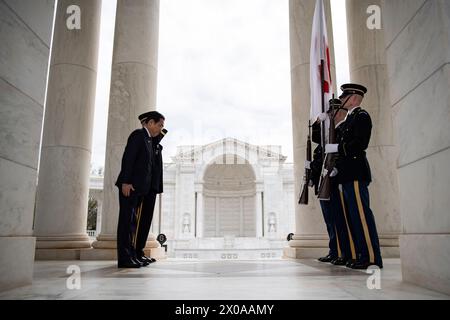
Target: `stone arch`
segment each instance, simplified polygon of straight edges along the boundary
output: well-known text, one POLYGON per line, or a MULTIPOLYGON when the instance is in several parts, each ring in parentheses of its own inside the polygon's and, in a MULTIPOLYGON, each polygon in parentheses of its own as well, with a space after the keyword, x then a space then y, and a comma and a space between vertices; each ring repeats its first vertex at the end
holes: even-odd
POLYGON ((205 237, 224 237, 228 236, 243 237, 256 237, 256 208, 255 204, 256 194, 256 175, 253 166, 247 161, 236 161, 239 156, 231 154, 224 154, 220 156, 234 161, 223 161, 217 157, 207 165, 205 166, 202 177, 203 183, 204 218, 203 231, 205 237))

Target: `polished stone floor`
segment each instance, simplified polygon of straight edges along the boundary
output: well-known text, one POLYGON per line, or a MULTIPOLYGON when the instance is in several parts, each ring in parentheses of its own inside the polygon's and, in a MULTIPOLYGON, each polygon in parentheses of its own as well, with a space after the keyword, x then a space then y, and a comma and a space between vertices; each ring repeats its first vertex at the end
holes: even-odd
POLYGON ((312 260, 233 261, 202 261, 168 260, 159 261, 147 267, 138 269, 117 269, 114 261, 41 261, 35 263, 34 281, 32 285, 7 291, 0 294, 0 299, 157 299, 180 300, 188 299, 201 300, 289 300, 312 299, 450 299, 448 296, 409 284, 401 281, 400 259, 385 259, 385 267, 381 272, 380 289, 369 289, 367 285, 368 279, 371 275, 361 271, 350 270, 344 267, 337 267, 312 260), (78 266, 80 271, 80 289, 69 289, 66 283, 77 284, 73 274, 69 280, 68 267, 72 265, 78 266))

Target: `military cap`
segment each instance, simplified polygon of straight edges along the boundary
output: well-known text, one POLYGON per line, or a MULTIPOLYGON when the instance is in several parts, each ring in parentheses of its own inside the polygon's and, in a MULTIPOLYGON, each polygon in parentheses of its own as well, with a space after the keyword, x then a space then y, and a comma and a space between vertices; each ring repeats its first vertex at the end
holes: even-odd
POLYGON ((142 114, 138 116, 138 118, 141 123, 146 120, 150 118, 156 120, 156 122, 160 120, 158 119, 164 119, 164 116, 158 112, 156 111, 151 111, 142 114))
POLYGON ((352 83, 348 83, 350 84, 345 84, 341 86, 342 94, 339 98, 341 99, 350 95, 352 95, 356 94, 361 96, 364 97, 364 96, 367 92, 367 88, 361 85, 352 83))
POLYGON ((340 107, 341 107, 342 103, 341 100, 337 99, 330 99, 329 102, 329 104, 332 109, 336 109, 340 107))

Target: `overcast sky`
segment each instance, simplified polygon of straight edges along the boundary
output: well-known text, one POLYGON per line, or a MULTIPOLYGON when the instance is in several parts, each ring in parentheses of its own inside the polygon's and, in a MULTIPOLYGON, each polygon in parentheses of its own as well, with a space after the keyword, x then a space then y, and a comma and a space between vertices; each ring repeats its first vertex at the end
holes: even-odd
MULTIPOLYGON (((292 162, 291 91, 290 73, 288 0, 160 0, 159 54, 158 63, 157 109, 166 116, 166 126, 169 131, 163 142, 165 162, 170 162, 178 145, 205 144, 227 137, 233 137, 253 144, 264 145, 281 145, 283 154, 288 156, 288 162, 292 162)), ((93 146, 92 165, 95 169, 104 165, 107 120, 116 0, 102 1, 102 15, 93 146)), ((345 0, 332 0, 334 34, 338 83, 348 82, 347 44, 345 14, 345 0)))

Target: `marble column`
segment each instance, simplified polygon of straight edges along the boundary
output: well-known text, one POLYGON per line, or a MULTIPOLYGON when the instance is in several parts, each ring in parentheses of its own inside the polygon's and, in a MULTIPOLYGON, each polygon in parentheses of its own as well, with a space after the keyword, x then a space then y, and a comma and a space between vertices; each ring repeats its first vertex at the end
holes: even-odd
MULTIPOLYGON (((310 112, 310 54, 312 23, 316 0, 290 0, 289 5, 290 29, 292 104, 292 117, 295 189, 296 233, 284 251, 284 256, 291 258, 317 258, 328 251, 328 236, 318 200, 313 195, 312 189, 310 189, 309 206, 299 206, 298 199, 304 173, 304 164, 306 156, 306 146, 308 131, 308 120, 310 112)), ((334 54, 331 11, 329 0, 324 0, 327 23, 327 29, 330 51, 332 79, 336 79, 334 61, 334 54)))
POLYGON ((86 231, 90 165, 97 67, 101 1, 81 0, 63 0, 58 2, 56 13, 47 95, 36 200, 35 226, 34 233, 37 238, 36 251, 36 259, 79 259, 80 249, 91 247, 86 231), (67 8, 72 5, 77 5, 80 9, 81 28, 70 30, 66 24, 68 17, 67 8))
POLYGON ((197 233, 196 237, 198 238, 202 238, 204 233, 204 206, 203 187, 203 183, 195 185, 195 189, 197 194, 197 214, 196 227, 197 233))
POLYGON ((0 208, 0 291, 22 285, 31 284, 33 273, 35 242, 32 232, 40 138, 42 123, 49 56, 54 10, 54 1, 22 1, 6 0, 0 2, 0 38, 2 42, 0 49, 0 208))
POLYGON ((255 209, 256 207, 256 237, 258 238, 262 238, 263 236, 263 230, 264 226, 263 217, 262 193, 264 188, 262 183, 257 183, 256 188, 256 194, 255 198, 256 204, 255 209))
POLYGON ((371 115, 373 126, 371 141, 367 154, 373 177, 373 181, 369 188, 371 207, 374 213, 383 257, 399 257, 398 240, 401 228, 399 205, 398 179, 396 174, 398 150, 394 141, 392 111, 389 102, 389 88, 387 80, 387 71, 383 29, 369 29, 366 24, 369 17, 366 10, 371 6, 377 6, 381 9, 381 0, 346 0, 347 14, 349 61, 351 81, 362 84, 368 88, 368 93, 365 97, 362 106, 371 115))
POLYGON ((96 234, 98 234, 101 229, 101 222, 102 212, 103 202, 102 204, 103 198, 103 193, 102 191, 99 198, 96 198, 97 202, 97 209, 96 226, 96 234))
POLYGON ((161 196, 162 195, 157 195, 156 198, 155 202, 154 211, 151 227, 150 232, 155 234, 159 234, 160 227, 161 225, 160 216, 161 196))
POLYGON ((244 209, 243 198, 241 195, 239 198, 239 204, 240 208, 239 215, 239 227, 240 225, 239 232, 239 237, 245 237, 244 230, 244 209))
MULTIPOLYGON (((117 5, 113 56, 108 121, 104 189, 104 196, 102 218, 102 230, 93 245, 95 249, 92 258, 97 259, 104 258, 113 260, 116 256, 116 237, 119 207, 118 188, 114 185, 120 170, 122 156, 128 138, 131 132, 141 126, 138 120, 138 115, 156 108, 156 96, 159 18, 159 0, 118 0, 117 5)), ((154 234, 150 233, 147 244, 147 251, 152 250, 151 256, 157 256, 161 254, 160 246, 154 234)))
POLYGON ((450 172, 449 168, 450 158, 450 46, 450 2, 446 0, 399 0, 382 2, 382 10, 385 26, 385 39, 390 99, 399 151, 397 163, 397 172, 399 183, 399 196, 402 225, 402 234, 400 238, 400 255, 402 262, 402 280, 450 294, 450 203, 449 190, 450 172))

